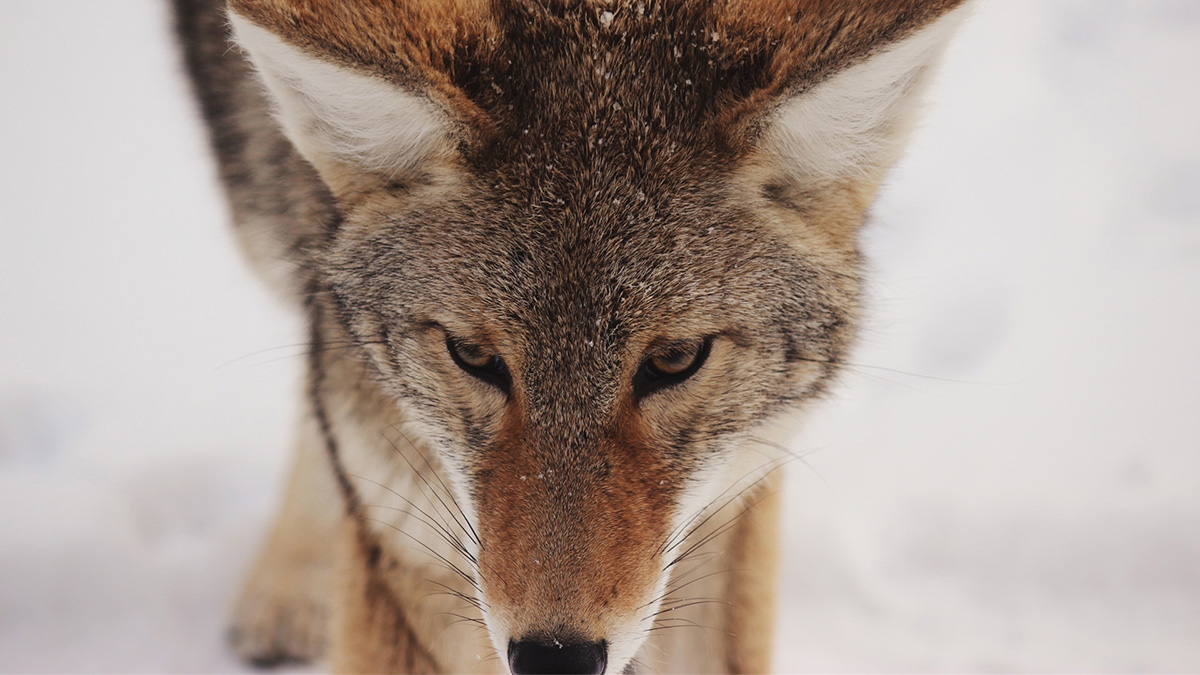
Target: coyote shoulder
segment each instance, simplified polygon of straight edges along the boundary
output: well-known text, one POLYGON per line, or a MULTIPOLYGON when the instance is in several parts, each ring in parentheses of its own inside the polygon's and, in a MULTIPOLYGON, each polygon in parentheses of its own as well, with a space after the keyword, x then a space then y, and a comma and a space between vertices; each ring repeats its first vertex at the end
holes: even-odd
POLYGON ((235 649, 257 663, 328 656, 334 670, 362 672, 755 672, 769 669, 777 550, 778 468, 790 455, 771 439, 770 427, 829 390, 856 332, 861 294, 857 231, 885 173, 902 152, 919 98, 964 9, 962 0, 229 0, 174 0, 177 27, 241 241, 270 284, 306 315, 310 345, 294 467, 281 513, 235 608, 235 649))

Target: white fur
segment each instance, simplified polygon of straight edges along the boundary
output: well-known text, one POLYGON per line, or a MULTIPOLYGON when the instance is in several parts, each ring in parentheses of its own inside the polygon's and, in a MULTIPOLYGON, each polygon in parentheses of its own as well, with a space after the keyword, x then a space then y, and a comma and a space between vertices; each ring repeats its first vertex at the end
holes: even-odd
POLYGON ((322 60, 288 44, 274 34, 231 11, 230 16, 236 39, 249 55, 276 106, 276 115, 285 133, 301 153, 320 169, 327 160, 347 163, 372 172, 394 176, 409 170, 445 144, 446 115, 426 97, 408 92, 382 79, 322 60))
POLYGON ((777 111, 764 136, 764 147, 779 158, 801 183, 820 183, 848 177, 877 176, 897 159, 907 138, 920 97, 949 39, 964 16, 966 5, 947 14, 932 24, 786 101, 777 111))

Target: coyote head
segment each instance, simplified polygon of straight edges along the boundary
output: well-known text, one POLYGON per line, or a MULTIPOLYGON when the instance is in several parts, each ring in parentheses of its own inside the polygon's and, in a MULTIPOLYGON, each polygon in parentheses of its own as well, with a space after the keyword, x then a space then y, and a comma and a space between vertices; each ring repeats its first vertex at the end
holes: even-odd
POLYGON ((856 233, 882 177, 902 149, 917 97, 959 13, 956 0, 875 3, 808 0, 655 1, 387 0, 231 0, 232 26, 276 103, 279 124, 336 197, 343 218, 314 249, 312 274, 344 329, 367 356, 381 386, 412 413, 434 445, 477 534, 478 583, 491 640, 518 673, 536 670, 537 651, 549 644, 570 646, 559 672, 617 672, 625 666, 644 637, 666 577, 668 544, 727 483, 722 478, 746 435, 757 425, 820 394, 831 381, 855 332, 859 292, 856 233))

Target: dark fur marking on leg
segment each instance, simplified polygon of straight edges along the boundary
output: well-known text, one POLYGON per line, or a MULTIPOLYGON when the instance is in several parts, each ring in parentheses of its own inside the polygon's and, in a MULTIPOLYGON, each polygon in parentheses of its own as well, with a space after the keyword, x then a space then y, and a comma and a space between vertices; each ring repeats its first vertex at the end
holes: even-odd
POLYGON ((305 304, 310 323, 310 339, 308 397, 323 440, 340 490, 344 499, 347 514, 357 516, 361 510, 359 499, 340 460, 339 446, 333 432, 331 423, 324 405, 323 390, 325 375, 323 364, 324 344, 321 328, 324 313, 318 298, 320 288, 317 281, 313 280, 307 285, 305 304))

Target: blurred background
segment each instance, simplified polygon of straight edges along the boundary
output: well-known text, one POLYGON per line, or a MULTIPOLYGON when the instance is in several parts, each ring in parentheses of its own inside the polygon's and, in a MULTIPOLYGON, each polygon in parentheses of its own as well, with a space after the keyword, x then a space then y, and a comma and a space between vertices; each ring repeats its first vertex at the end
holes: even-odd
MULTIPOLYGON (((1200 3, 1193 0, 982 0, 950 52, 911 151, 892 176, 863 238, 872 269, 869 325, 841 388, 806 418, 792 448, 813 455, 790 467, 777 671, 1200 671, 1200 3)), ((300 323, 251 277, 234 244, 202 132, 176 58, 163 2, 152 0, 0 0, 0 670, 75 672, 242 671, 221 641, 232 593, 267 523, 281 483, 303 350, 300 323)))

